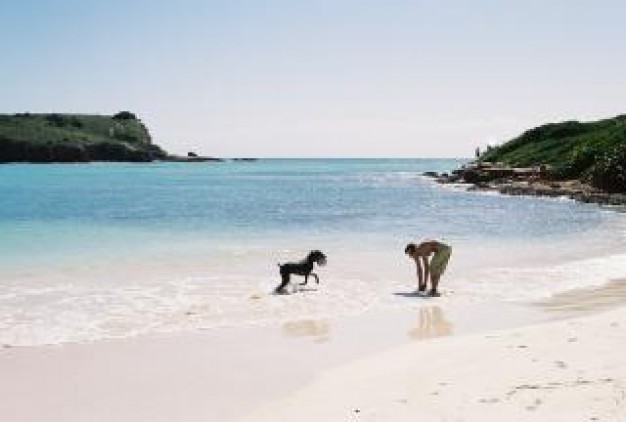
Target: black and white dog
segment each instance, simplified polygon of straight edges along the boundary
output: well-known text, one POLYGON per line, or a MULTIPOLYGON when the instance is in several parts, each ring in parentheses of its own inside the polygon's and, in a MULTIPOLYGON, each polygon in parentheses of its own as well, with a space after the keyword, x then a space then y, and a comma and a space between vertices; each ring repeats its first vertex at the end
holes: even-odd
POLYGON ((308 277, 311 276, 315 277, 316 283, 319 284, 319 280, 318 275, 312 272, 315 263, 319 266, 324 266, 326 263, 326 256, 320 250, 312 250, 303 261, 292 263, 279 264, 281 279, 281 284, 275 288, 275 293, 286 293, 285 288, 289 282, 291 274, 304 276, 304 282, 300 285, 306 285, 308 281, 308 277))

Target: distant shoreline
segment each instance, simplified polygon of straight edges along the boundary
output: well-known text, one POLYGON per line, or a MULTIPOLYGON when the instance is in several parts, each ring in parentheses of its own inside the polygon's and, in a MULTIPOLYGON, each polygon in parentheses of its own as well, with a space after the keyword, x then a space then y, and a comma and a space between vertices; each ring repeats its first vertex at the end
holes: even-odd
POLYGON ((626 206, 626 193, 613 193, 604 191, 578 180, 552 180, 547 177, 537 168, 517 168, 480 162, 478 163, 471 163, 449 173, 426 172, 422 174, 442 184, 467 184, 470 191, 491 191, 506 195, 525 196, 566 197, 579 202, 615 206, 626 206))

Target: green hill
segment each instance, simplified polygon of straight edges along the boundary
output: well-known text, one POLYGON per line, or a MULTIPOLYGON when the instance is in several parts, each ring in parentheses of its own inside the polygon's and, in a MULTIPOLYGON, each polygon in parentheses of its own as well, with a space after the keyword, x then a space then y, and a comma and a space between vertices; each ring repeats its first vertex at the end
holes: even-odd
POLYGON ((166 157, 166 153, 159 147, 153 143, 146 127, 134 114, 124 111, 113 116, 70 114, 37 114, 23 113, 12 115, 0 114, 0 162, 70 162, 93 161, 149 161, 166 157))
POLYGON ((550 176, 557 180, 578 179, 610 192, 626 192, 626 115, 621 115, 616 117, 592 122, 584 122, 570 121, 543 125, 525 132, 521 135, 499 146, 491 148, 479 157, 480 161, 502 162, 511 166, 531 166, 543 164, 551 168, 550 176))

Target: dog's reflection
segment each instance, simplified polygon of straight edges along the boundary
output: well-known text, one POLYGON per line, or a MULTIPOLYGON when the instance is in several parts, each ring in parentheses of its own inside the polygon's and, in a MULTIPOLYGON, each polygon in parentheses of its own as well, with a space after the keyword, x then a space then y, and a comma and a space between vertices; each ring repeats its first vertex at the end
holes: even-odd
POLYGON ((409 337, 415 340, 421 340, 431 338, 451 335, 453 331, 453 324, 445 319, 442 309, 438 306, 424 306, 419 309, 419 321, 417 326, 408 332, 409 337))

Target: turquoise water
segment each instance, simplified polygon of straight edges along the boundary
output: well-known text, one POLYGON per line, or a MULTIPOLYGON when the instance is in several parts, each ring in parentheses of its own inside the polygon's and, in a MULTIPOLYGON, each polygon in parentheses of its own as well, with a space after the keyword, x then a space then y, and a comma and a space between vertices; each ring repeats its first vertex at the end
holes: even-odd
POLYGON ((392 159, 276 160, 258 162, 36 165, 2 165, 0 174, 0 341, 11 344, 35 344, 129 336, 149 332, 268 322, 304 315, 355 313, 377 306, 402 306, 392 293, 413 288, 414 270, 402 253, 405 243, 435 236, 454 246, 453 260, 442 284, 448 294, 461 297, 493 297, 503 300, 527 300, 578 287, 597 285, 625 274, 625 215, 560 199, 508 197, 468 192, 459 187, 442 187, 419 175, 425 171, 448 171, 461 165, 461 160, 392 159), (328 266, 320 269, 321 288, 285 298, 266 295, 278 281, 276 262, 300 259, 309 249, 321 249, 329 255, 328 266))

